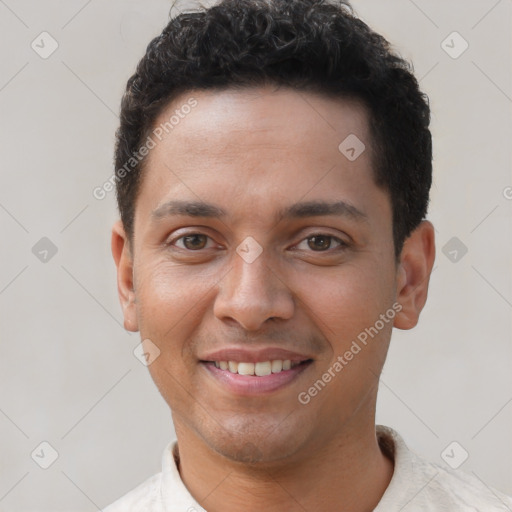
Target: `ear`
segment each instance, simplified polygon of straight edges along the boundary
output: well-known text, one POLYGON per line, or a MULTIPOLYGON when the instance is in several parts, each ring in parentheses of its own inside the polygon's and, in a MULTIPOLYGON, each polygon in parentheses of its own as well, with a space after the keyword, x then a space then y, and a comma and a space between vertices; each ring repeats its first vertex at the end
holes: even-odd
POLYGON ((114 225, 112 229, 111 247, 113 256, 117 269, 117 276, 118 294, 123 312, 124 318, 124 327, 129 331, 135 332, 138 331, 138 325, 133 278, 133 261, 131 253, 129 240, 124 230, 122 222, 118 221, 114 225))
POLYGON ((403 307, 395 317, 394 326, 400 329, 412 329, 418 322, 420 314, 426 302, 430 277, 435 257, 435 236, 433 224, 428 221, 422 221, 405 242, 400 257, 400 261, 397 272, 397 301, 403 307))

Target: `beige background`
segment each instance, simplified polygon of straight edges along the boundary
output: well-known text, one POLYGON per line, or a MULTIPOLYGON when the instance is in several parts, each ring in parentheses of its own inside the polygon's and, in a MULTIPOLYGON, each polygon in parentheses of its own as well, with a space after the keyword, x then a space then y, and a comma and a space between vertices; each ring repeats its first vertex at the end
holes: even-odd
MULTIPOLYGON (((171 3, 163 0, 80 0, 54 1, 0 0, 0 117, 1 121, 0 242, 0 511, 96 511, 111 502, 159 470, 162 450, 173 435, 170 414, 144 366, 132 355, 139 338, 124 331, 116 293, 115 274, 109 246, 110 228, 116 217, 114 192, 100 202, 91 192, 111 175, 114 136, 120 99, 124 86, 149 41, 165 26, 171 3), (56 51, 44 60, 30 45, 45 30, 59 43, 56 51), (30 456, 42 463, 50 461, 51 449, 39 446, 45 440, 58 452, 58 459, 47 469, 42 469, 30 456), (44 236, 51 240, 58 253, 45 253, 44 236)), ((407 332, 396 331, 382 379, 377 421, 395 427, 415 450, 436 463, 445 464, 440 453, 455 440, 457 458, 466 450, 470 456, 460 469, 474 473, 489 484, 512 495, 512 309, 511 40, 512 0, 354 0, 353 5, 365 21, 392 41, 404 56, 414 61, 415 70, 431 100, 435 146, 435 173, 430 217, 437 227, 437 257, 428 303, 417 329, 407 332), (441 43, 456 30, 470 46, 456 60, 446 53, 441 43), (443 247, 455 236, 459 261, 452 262, 454 246, 443 247), (461 243, 469 250, 462 258, 461 243)), ((446 39, 453 55, 465 44, 457 35, 446 39)))

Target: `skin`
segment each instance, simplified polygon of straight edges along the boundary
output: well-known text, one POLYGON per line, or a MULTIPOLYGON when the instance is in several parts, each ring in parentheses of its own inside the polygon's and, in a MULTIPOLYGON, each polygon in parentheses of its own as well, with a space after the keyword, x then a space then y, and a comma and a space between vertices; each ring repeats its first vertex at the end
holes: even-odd
POLYGON ((150 339, 161 351, 148 370, 172 411, 179 446, 181 478, 191 493, 210 512, 324 510, 370 511, 377 505, 392 477, 393 464, 379 449, 375 431, 375 410, 379 376, 386 357, 393 326, 404 330, 414 327, 425 303, 435 252, 433 225, 424 220, 406 241, 398 263, 394 257, 391 205, 387 191, 378 187, 373 180, 371 144, 366 110, 356 102, 289 90, 265 87, 234 91, 191 91, 174 100, 161 114, 154 126, 166 120, 192 96, 199 103, 149 154, 136 207, 133 244, 118 221, 112 229, 112 249, 118 272, 118 287, 126 330, 140 331, 141 339, 150 339), (207 352, 232 346, 255 348, 278 346, 310 356, 314 361, 288 385, 269 394, 236 396, 216 380, 199 361, 207 352), (352 341, 397 302, 402 309, 306 406, 298 401, 298 394, 309 389, 350 348, 352 341), (364 213, 364 219, 344 214, 279 219, 278 211, 297 202, 319 201, 344 201, 364 213), (151 213, 172 199, 210 202, 226 211, 223 218, 162 215, 155 219, 151 213), (349 134, 356 134, 367 149, 352 163, 337 148, 349 134), (263 252, 250 264, 235 251, 249 235, 259 243, 263 252), (197 233, 206 237, 179 238, 197 233), (333 238, 311 238, 322 234, 333 238))

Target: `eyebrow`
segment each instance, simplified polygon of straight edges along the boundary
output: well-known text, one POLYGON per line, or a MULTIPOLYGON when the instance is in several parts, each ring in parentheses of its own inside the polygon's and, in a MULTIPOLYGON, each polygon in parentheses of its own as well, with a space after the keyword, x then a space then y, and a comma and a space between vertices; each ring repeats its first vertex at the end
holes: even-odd
MULTIPOLYGON (((354 220, 367 222, 368 218, 366 214, 354 206, 344 201, 326 202, 328 201, 309 201, 297 203, 282 209, 278 212, 278 217, 287 219, 302 218, 320 216, 335 216, 348 217, 354 220)), ((173 216, 205 217, 208 218, 224 218, 228 215, 225 210, 215 205, 201 201, 194 201, 172 200, 163 204, 151 212, 152 219, 159 220, 164 217, 173 216)))
POLYGON ((279 215, 287 219, 320 216, 336 216, 349 217, 358 221, 368 221, 367 215, 354 206, 342 200, 334 202, 320 201, 313 201, 297 203, 281 210, 279 215))
POLYGON ((152 211, 151 216, 156 220, 169 216, 179 216, 202 217, 220 218, 226 216, 226 211, 215 205, 200 201, 193 201, 171 200, 158 207, 152 211))

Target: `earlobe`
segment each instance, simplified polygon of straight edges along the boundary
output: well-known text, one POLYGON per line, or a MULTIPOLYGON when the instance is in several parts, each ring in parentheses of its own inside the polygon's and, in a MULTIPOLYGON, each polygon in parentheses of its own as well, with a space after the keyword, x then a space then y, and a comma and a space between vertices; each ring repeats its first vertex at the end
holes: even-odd
POLYGON ((430 277, 435 258, 435 237, 433 225, 428 221, 423 221, 405 241, 400 258, 400 263, 397 272, 397 300, 403 308, 395 317, 394 326, 400 329, 412 329, 418 322, 420 314, 426 302, 430 277))
POLYGON ((125 329, 134 332, 138 331, 138 326, 135 293, 133 275, 133 261, 129 241, 124 229, 121 221, 117 221, 112 228, 111 247, 112 253, 117 269, 117 278, 118 294, 123 312, 125 329))

